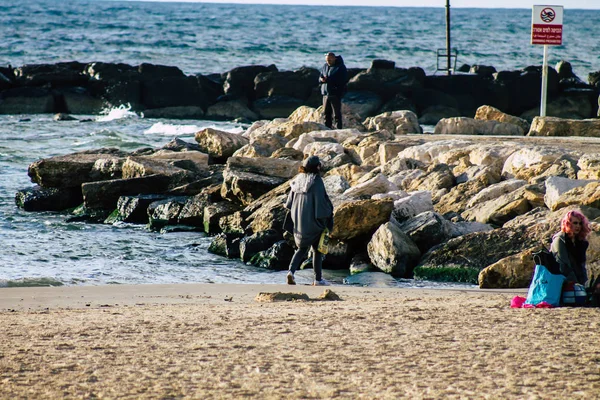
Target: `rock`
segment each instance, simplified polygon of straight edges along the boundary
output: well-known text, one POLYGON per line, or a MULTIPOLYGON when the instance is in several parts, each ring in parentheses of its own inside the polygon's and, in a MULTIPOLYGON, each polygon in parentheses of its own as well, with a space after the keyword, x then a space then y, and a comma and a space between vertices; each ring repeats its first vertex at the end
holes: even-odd
POLYGON ((282 240, 275 243, 269 248, 267 250, 261 251, 254 255, 250 260, 250 264, 266 269, 277 270, 287 270, 295 251, 293 247, 285 240, 282 240))
POLYGON ((398 154, 409 146, 402 142, 386 142, 379 144, 378 150, 379 164, 383 165, 388 163, 395 159, 398 154))
POLYGON ((552 211, 557 210, 571 205, 588 206, 586 207, 600 208, 600 183, 596 181, 593 181, 584 186, 576 187, 560 195, 553 203, 552 211))
POLYGON ((564 150, 558 148, 533 146, 521 149, 511 154, 506 160, 502 169, 502 177, 505 179, 518 179, 529 180, 540 175, 556 162, 560 158, 564 155, 564 150))
POLYGON ((147 211, 149 219, 149 229, 157 231, 168 225, 177 224, 179 215, 184 205, 186 204, 188 197, 181 196, 179 197, 173 197, 157 201, 150 204, 147 211))
POLYGON ((220 218, 219 223, 219 227, 222 232, 227 233, 247 234, 251 234, 252 232, 248 230, 248 225, 247 219, 250 214, 248 211, 242 210, 229 215, 226 215, 220 218))
POLYGON ((491 225, 478 222, 468 221, 460 221, 451 224, 450 236, 453 238, 478 232, 486 232, 490 231, 494 229, 491 225))
POLYGON ((371 68, 357 74, 349 80, 348 87, 350 93, 355 92, 359 93, 364 92, 374 92, 382 98, 389 99, 398 93, 406 91, 411 91, 411 89, 422 87, 425 76, 424 70, 418 69, 411 69, 395 68, 391 69, 371 68))
POLYGON ((270 158, 275 158, 291 160, 296 161, 302 161, 304 157, 304 153, 299 151, 292 148, 286 148, 281 148, 275 151, 271 154, 270 158))
POLYGON ((521 136, 525 135, 525 131, 520 126, 509 123, 498 122, 493 120, 482 120, 463 117, 455 117, 453 118, 446 118, 439 121, 436 125, 434 132, 434 134, 443 135, 450 135, 454 134, 467 135, 494 135, 517 136, 521 136))
POLYGON ((240 257, 244 262, 248 262, 256 254, 271 247, 275 243, 282 239, 281 233, 274 231, 261 231, 263 232, 258 232, 250 236, 245 237, 240 240, 240 257))
MULTIPOLYGON (((407 148, 398 154, 397 158, 411 159, 426 165, 442 161, 438 158, 444 155, 455 150, 462 150, 472 144, 472 142, 464 140, 440 140, 442 141, 437 141, 420 144, 416 144, 407 148)), ((416 164, 417 165, 413 168, 422 167, 422 165, 416 164)))
POLYGON ((91 210, 96 209, 113 210, 116 208, 119 197, 124 196, 131 196, 143 194, 157 194, 166 192, 169 189, 172 182, 171 177, 164 175, 152 175, 137 178, 109 180, 94 182, 83 183, 81 187, 85 207, 91 210))
POLYGON ((487 77, 492 77, 493 74, 497 72, 496 68, 492 66, 478 65, 475 65, 471 66, 469 71, 471 74, 475 74, 487 77))
POLYGON ((220 232, 219 222, 221 218, 227 215, 233 214, 234 212, 238 211, 240 207, 236 204, 229 201, 221 201, 209 205, 204 208, 203 221, 204 228, 204 232, 210 235, 216 234, 220 232))
POLYGON ((34 64, 24 65, 14 70, 14 74, 17 80, 24 85, 33 86, 40 86, 47 85, 56 87, 65 86, 81 86, 86 84, 88 77, 83 74, 85 64, 77 62, 62 62, 53 64, 34 64))
POLYGON ((237 67, 228 72, 223 86, 225 93, 234 97, 239 96, 244 97, 251 100, 254 99, 254 78, 260 73, 273 71, 277 71, 277 69, 274 65, 270 66, 251 65, 249 66, 245 66, 237 67))
POLYGON ((148 109, 144 110, 143 114, 144 118, 155 118, 178 119, 205 119, 205 113, 203 108, 199 106, 187 105, 189 106, 175 106, 156 108, 148 109))
MULTIPOLYGON (((596 90, 576 89, 569 92, 565 92, 558 97, 547 103, 545 116, 571 120, 579 120, 592 118, 596 116, 594 107, 597 96, 596 90)), ((522 118, 532 121, 540 114, 539 106, 520 114, 522 118)), ((567 135, 571 137, 576 135, 567 135)))
POLYGON ((289 140, 297 138, 301 136, 302 134, 312 132, 323 130, 329 130, 329 128, 322 123, 312 122, 311 121, 298 123, 293 122, 289 121, 290 122, 283 123, 277 130, 278 134, 285 138, 289 140))
POLYGON ((451 223, 440 215, 432 211, 427 211, 409 219, 399 224, 400 230, 409 236, 419 249, 420 253, 424 253, 434 246, 446 241, 451 238, 453 231, 451 223))
POLYGON ((261 98, 256 100, 253 104, 253 108, 262 119, 286 118, 291 114, 299 107, 303 104, 303 100, 294 97, 277 95, 276 96, 261 98))
POLYGON ((152 203, 167 199, 167 195, 155 195, 151 194, 149 195, 127 196, 120 196, 117 203, 117 215, 113 222, 119 221, 136 224, 146 224, 149 220, 148 208, 152 203))
POLYGON ((564 119, 553 117, 537 117, 533 119, 528 136, 572 136, 595 137, 600 137, 600 120, 596 119, 586 119, 582 120, 564 119))
POLYGON ((231 99, 224 101, 220 101, 208 107, 205 116, 205 118, 212 120, 232 120, 240 118, 252 121, 255 121, 259 119, 259 115, 249 109, 246 102, 242 100, 231 99))
POLYGON ((315 155, 320 158, 322 163, 326 163, 330 161, 337 156, 345 154, 344 147, 338 143, 318 142, 314 142, 309 144, 305 147, 303 151, 305 155, 309 157, 315 155))
POLYGON ((195 134, 195 139, 198 143, 202 151, 210 155, 214 163, 224 163, 239 149, 249 143, 248 139, 239 134, 221 131, 211 128, 205 128, 195 134))
POLYGON ((66 113, 58 113, 54 115, 53 120, 56 121, 77 121, 77 119, 66 113))
POLYGON ((509 180, 500 182, 496 184, 491 185, 485 189, 482 190, 474 196, 471 199, 467 204, 467 208, 472 208, 479 204, 485 203, 490 200, 496 199, 501 196, 509 193, 513 192, 519 188, 524 186, 528 183, 526 181, 515 179, 511 179, 509 180))
POLYGON ((415 113, 411 111, 393 111, 391 112, 386 112, 373 117, 367 118, 363 124, 368 130, 372 131, 387 130, 396 134, 419 133, 423 133, 417 117, 415 113))
POLYGON ((16 205, 26 211, 60 211, 75 207, 82 203, 83 199, 80 187, 66 188, 45 188, 37 185, 31 188, 20 190, 16 193, 15 200, 16 205))
POLYGON ((578 160, 577 167, 580 169, 577 173, 577 179, 600 179, 600 154, 585 154, 578 160))
POLYGON ((334 228, 331 234, 331 239, 347 240, 368 235, 375 231, 381 225, 389 220, 394 204, 391 200, 363 200, 344 203, 334 209, 334 228))
POLYGON ((427 190, 433 192, 442 189, 449 189, 453 187, 455 183, 455 178, 450 168, 445 164, 434 164, 429 167, 424 175, 415 179, 406 187, 408 191, 427 190))
POLYGON ((38 184, 43 187, 54 187, 58 188, 79 187, 82 183, 105 179, 107 178, 98 171, 94 171, 94 166, 98 160, 117 157, 125 157, 127 154, 116 149, 101 149, 94 151, 86 151, 67 155, 48 158, 36 161, 29 166, 28 174, 33 182, 38 184))
POLYGON ((408 194, 409 196, 393 202, 394 208, 392 215, 394 219, 400 223, 404 222, 406 220, 424 212, 433 211, 433 205, 431 192, 427 191, 419 191, 408 194))
POLYGON ((521 127, 524 133, 529 132, 530 124, 524 119, 507 114, 491 106, 485 105, 478 108, 474 118, 477 120, 491 120, 504 123, 509 123, 521 127))
POLYGON ((417 246, 400 228, 396 222, 392 220, 379 227, 368 244, 367 246, 369 257, 374 266, 382 271, 390 274, 396 277, 406 277, 411 275, 413 267, 417 264, 421 254, 417 246))
POLYGON ((347 180, 350 185, 358 183, 359 179, 367 174, 373 167, 367 167, 350 164, 346 164, 339 167, 333 168, 326 172, 325 177, 332 176, 340 176, 347 180))
MULTIPOLYGON (((192 182, 202 176, 198 171, 192 171, 176 166, 174 160, 163 160, 151 157, 128 157, 122 167, 123 174, 122 175, 123 179, 128 179, 156 175, 162 175, 170 178, 172 181, 171 187, 179 186, 183 184, 192 182)), ((192 162, 191 166, 195 167, 198 165, 192 162)))
POLYGON ((374 194, 376 195, 371 196, 371 198, 375 200, 388 199, 395 201, 409 196, 407 192, 400 190, 396 190, 398 191, 393 191, 386 193, 374 194))
POLYGON ((466 209, 470 200, 491 185, 498 183, 499 177, 489 173, 484 173, 477 177, 464 183, 458 185, 450 189, 448 193, 441 197, 435 205, 435 211, 443 215, 452 212, 460 213, 466 209))
POLYGON ((350 91, 344 96, 342 105, 344 114, 347 113, 357 114, 362 120, 374 114, 382 106, 382 99, 376 93, 365 91, 358 92, 354 91, 350 91))
POLYGON ((302 100, 307 100, 310 96, 313 88, 318 86, 318 81, 320 74, 319 70, 312 68, 303 67, 295 71, 280 71, 264 72, 257 74, 254 80, 254 89, 257 98, 263 98, 277 96, 285 96, 296 97, 302 100))
POLYGON ((460 111, 456 108, 448 106, 440 105, 435 105, 428 107, 421 112, 421 115, 418 120, 419 124, 426 125, 435 126, 440 120, 448 118, 458 117, 461 115, 460 111))
POLYGON ((417 108, 411 99, 407 98, 404 94, 398 93, 388 101, 381 107, 380 112, 384 112, 402 110, 406 110, 411 111, 415 113, 417 112, 417 108))
POLYGON ((326 190, 329 196, 334 197, 343 193, 350 188, 350 184, 348 182, 343 176, 337 175, 330 175, 323 178, 324 185, 326 190))
POLYGON ((210 244, 208 248, 208 252, 226 257, 231 259, 234 258, 238 258, 240 255, 240 240, 241 236, 237 234, 224 233, 220 233, 214 237, 210 244))
POLYGON ((287 141, 279 135, 261 135, 253 138, 249 144, 244 146, 234 153, 233 156, 236 157, 252 158, 271 157, 274 152, 283 148, 287 141))
POLYGON ((373 270, 373 266, 370 261, 368 253, 362 253, 354 256, 351 260, 349 270, 351 275, 355 275, 360 273, 367 272, 373 270))
POLYGON ((217 99, 215 95, 203 89, 197 77, 193 76, 170 76, 152 79, 143 80, 141 88, 141 101, 144 107, 148 109, 189 106, 200 107, 204 110, 217 99))
POLYGON ((230 157, 227 162, 226 169, 237 170, 268 176, 289 179, 295 176, 298 172, 298 168, 301 164, 300 162, 293 160, 276 159, 272 158, 264 159, 259 159, 236 157, 230 157))
POLYGON ((479 287, 483 289, 526 288, 530 286, 535 267, 532 256, 532 252, 536 249, 532 248, 502 259, 484 269, 479 273, 478 278, 479 287))
POLYGON ((546 192, 544 199, 545 204, 550 210, 555 211, 561 195, 575 188, 585 186, 592 181, 588 180, 576 180, 555 176, 547 178, 545 182, 546 192))
POLYGON ((247 206, 244 211, 250 214, 246 219, 250 231, 255 232, 259 232, 269 230, 277 231, 283 234, 283 224, 287 211, 285 204, 289 191, 289 181, 260 197, 254 202, 247 206))
POLYGON ((217 184, 202 188, 201 192, 188 199, 178 215, 178 224, 200 227, 204 227, 204 208, 212 204, 220 202, 223 200, 220 193, 221 191, 221 184, 217 184))
POLYGON ((91 115, 100 114, 106 106, 103 99, 94 95, 84 87, 66 87, 58 90, 58 94, 55 98, 56 103, 64 102, 65 111, 71 114, 80 115, 91 115))
POLYGON ((351 198, 359 198, 370 197, 376 194, 381 193, 385 193, 399 189, 393 184, 382 174, 378 174, 373 178, 363 183, 358 184, 355 186, 350 188, 343 193, 344 197, 351 198))
POLYGON ((395 63, 394 61, 379 59, 374 59, 376 60, 372 60, 370 70, 377 69, 386 69, 390 70, 391 69, 393 70, 395 67, 395 63))

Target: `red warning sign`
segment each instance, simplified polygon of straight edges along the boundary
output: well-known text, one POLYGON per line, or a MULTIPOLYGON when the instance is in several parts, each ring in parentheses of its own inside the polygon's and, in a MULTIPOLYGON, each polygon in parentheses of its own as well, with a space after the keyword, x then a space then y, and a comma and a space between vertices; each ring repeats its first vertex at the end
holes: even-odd
POLYGON ((562 45, 563 19, 563 6, 533 6, 532 23, 531 44, 538 45, 562 45))

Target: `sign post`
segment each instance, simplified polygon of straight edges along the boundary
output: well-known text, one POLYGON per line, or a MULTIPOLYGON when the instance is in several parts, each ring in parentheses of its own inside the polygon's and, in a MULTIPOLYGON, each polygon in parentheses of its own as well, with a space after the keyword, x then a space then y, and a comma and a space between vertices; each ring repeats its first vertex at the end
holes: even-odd
POLYGON ((548 46, 551 45, 555 46, 562 45, 563 17, 563 6, 550 6, 534 5, 532 13, 532 22, 531 45, 544 45, 543 58, 542 81, 542 86, 540 110, 540 117, 546 117, 547 88, 548 66, 548 46))

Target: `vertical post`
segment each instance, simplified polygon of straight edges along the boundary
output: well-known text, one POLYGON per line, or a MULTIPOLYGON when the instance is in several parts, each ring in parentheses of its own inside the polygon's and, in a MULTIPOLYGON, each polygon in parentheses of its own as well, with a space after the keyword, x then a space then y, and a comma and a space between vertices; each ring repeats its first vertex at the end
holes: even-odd
POLYGON ((446 37, 447 59, 447 75, 451 75, 451 69, 452 65, 451 56, 451 38, 450 5, 450 0, 446 0, 446 37))
POLYGON ((540 116, 545 118, 546 114, 547 92, 548 66, 548 45, 544 45, 543 59, 542 76, 541 98, 540 111, 540 116))

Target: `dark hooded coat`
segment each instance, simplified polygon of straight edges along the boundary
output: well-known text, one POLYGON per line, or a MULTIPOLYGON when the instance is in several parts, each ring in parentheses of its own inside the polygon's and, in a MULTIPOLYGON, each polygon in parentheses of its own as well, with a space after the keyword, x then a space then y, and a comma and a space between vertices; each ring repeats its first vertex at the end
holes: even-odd
POLYGON ((323 83, 319 81, 321 88, 321 94, 323 95, 338 96, 343 97, 346 91, 347 79, 347 69, 341 56, 336 56, 336 60, 333 66, 329 66, 326 62, 321 70, 321 76, 327 77, 327 81, 323 83))
POLYGON ((286 208, 290 210, 290 215, 292 219, 294 227, 293 231, 295 242, 298 247, 305 247, 310 246, 316 242, 325 228, 333 230, 333 206, 326 192, 322 178, 318 174, 300 173, 294 179, 291 183, 291 189, 286 204, 286 208))

